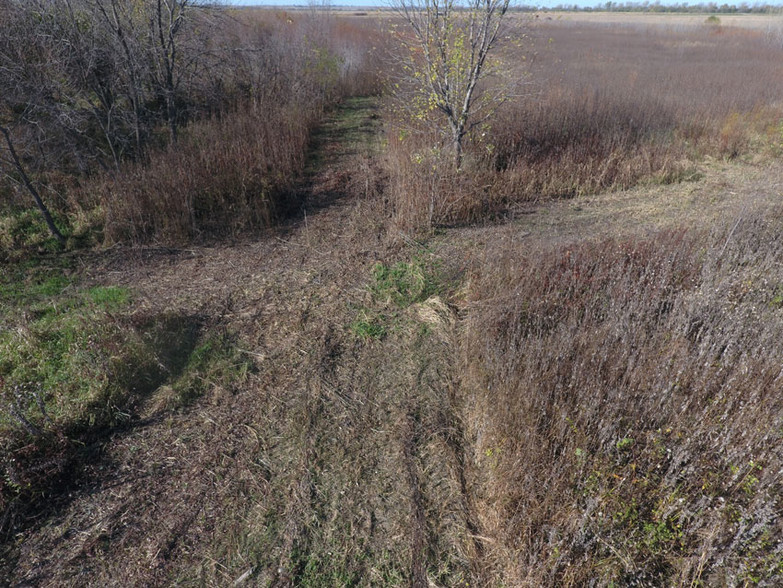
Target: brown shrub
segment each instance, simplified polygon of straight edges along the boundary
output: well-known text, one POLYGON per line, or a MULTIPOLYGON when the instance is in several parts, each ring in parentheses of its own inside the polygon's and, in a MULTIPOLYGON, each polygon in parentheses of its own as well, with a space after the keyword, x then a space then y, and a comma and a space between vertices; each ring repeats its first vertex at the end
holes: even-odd
POLYGON ((483 532, 497 541, 488 552, 487 565, 513 585, 625 585, 736 584, 756 577, 771 585, 780 581, 779 550, 782 533, 775 514, 781 489, 782 355, 776 342, 783 336, 779 258, 783 251, 780 211, 745 216, 732 227, 712 233, 680 230, 573 246, 551 246, 529 251, 512 251, 503 242, 491 248, 472 282, 472 311, 464 350, 469 375, 466 405, 474 407, 469 419, 476 448, 477 494, 482 496, 483 532))
POLYGON ((425 229, 434 226, 477 221, 490 215, 501 206, 503 193, 495 189, 497 179, 491 171, 473 161, 467 161, 459 171, 452 164, 450 154, 442 152, 435 133, 404 134, 393 123, 387 127, 388 145, 384 155, 385 176, 388 180, 387 197, 391 206, 394 224, 402 230, 412 230, 425 229))
POLYGON ((182 141, 153 156, 149 162, 130 166, 115 178, 107 178, 98 186, 106 213, 105 235, 109 242, 128 240, 137 242, 156 241, 166 243, 183 243, 198 237, 233 235, 254 227, 269 226, 288 205, 289 192, 297 176, 302 170, 313 119, 285 108, 268 108, 241 111, 221 118, 191 125, 182 141))

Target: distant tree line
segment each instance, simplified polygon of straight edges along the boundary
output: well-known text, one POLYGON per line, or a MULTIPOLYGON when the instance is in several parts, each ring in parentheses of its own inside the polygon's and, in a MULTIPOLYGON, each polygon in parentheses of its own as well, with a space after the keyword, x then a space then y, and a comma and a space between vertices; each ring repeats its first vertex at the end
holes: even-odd
MULTIPOLYGON (((744 2, 739 4, 719 4, 714 2, 693 4, 683 2, 678 4, 662 4, 658 2, 616 2, 609 1, 591 6, 580 6, 576 4, 560 4, 551 9, 555 11, 594 12, 639 12, 700 14, 707 13, 730 14, 780 14, 783 9, 780 5, 760 4, 749 4, 744 2)), ((523 9, 530 11, 541 9, 537 7, 527 6, 523 9)))

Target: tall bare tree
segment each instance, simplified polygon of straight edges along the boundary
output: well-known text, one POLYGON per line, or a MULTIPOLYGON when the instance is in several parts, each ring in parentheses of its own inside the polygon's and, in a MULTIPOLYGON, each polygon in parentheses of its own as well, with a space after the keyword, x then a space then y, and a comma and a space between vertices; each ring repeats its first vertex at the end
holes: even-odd
POLYGON ((154 77, 157 87, 163 96, 166 107, 166 117, 169 128, 170 139, 174 144, 177 140, 178 128, 178 114, 176 104, 177 92, 181 79, 178 66, 183 57, 179 53, 179 33, 185 22, 186 15, 190 8, 188 0, 154 0, 150 10, 150 32, 154 38, 150 43, 155 59, 154 77))
POLYGON ((31 196, 42 215, 51 233, 63 245, 66 240, 57 227, 37 187, 30 165, 61 154, 62 139, 68 132, 71 121, 58 106, 57 102, 67 102, 66 92, 60 93, 52 82, 48 64, 59 61, 59 55, 51 52, 46 43, 39 42, 35 34, 35 25, 10 2, 3 2, 0 6, 0 25, 4 33, 0 37, 0 140, 0 175, 23 187, 31 196), (67 129, 57 137, 50 137, 44 130, 53 119, 61 119, 61 128, 67 129))
POLYGON ((8 128, 0 126, 0 133, 3 137, 5 143, 5 147, 9 154, 9 158, 12 168, 25 188, 33 198, 45 221, 50 232, 61 245, 65 245, 66 241, 65 237, 57 227, 49 210, 28 174, 14 146, 14 143, 8 128))
POLYGON ((403 77, 397 85, 401 92, 411 92, 408 102, 417 118, 426 118, 428 111, 438 111, 445 120, 445 133, 453 151, 454 163, 458 169, 462 163, 464 138, 475 127, 485 121, 505 98, 503 92, 494 92, 480 85, 493 71, 490 55, 500 39, 502 21, 509 10, 510 0, 393 0, 393 6, 409 26, 409 34, 399 35, 404 49, 402 70, 403 77))

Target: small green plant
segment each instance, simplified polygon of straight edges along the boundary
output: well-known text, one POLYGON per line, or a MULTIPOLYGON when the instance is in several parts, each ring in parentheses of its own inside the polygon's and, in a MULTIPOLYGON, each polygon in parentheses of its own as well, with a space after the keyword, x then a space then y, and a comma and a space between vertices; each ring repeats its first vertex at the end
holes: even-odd
POLYGON ((636 500, 632 500, 630 504, 625 505, 621 505, 621 509, 616 512, 613 517, 614 522, 619 525, 632 527, 637 525, 639 518, 638 506, 636 500))
POLYGON ((365 340, 378 340, 383 338, 387 332, 386 326, 381 322, 380 317, 373 318, 368 316, 365 312, 350 325, 350 330, 358 337, 365 340))
POLYGON ((775 293, 769 303, 769 307, 774 309, 778 309, 783 308, 783 286, 778 286, 775 291, 775 293))
POLYGON ((682 525, 677 521, 675 517, 672 516, 656 521, 645 522, 643 526, 644 534, 644 542, 650 551, 654 553, 668 552, 679 547, 683 537, 682 525))
POLYGON ((437 283, 434 277, 420 260, 415 260, 409 263, 399 262, 391 266, 380 263, 375 264, 372 270, 373 283, 370 289, 376 299, 392 303, 398 307, 403 308, 424 300, 438 291, 437 283))
POLYGON ((625 437, 617 441, 616 445, 617 451, 623 452, 629 450, 634 444, 634 439, 629 437, 625 437))
MULTIPOLYGON (((761 465, 752 460, 748 463, 748 472, 742 477, 738 483, 739 486, 746 495, 750 497, 755 493, 755 489, 760 480, 755 474, 755 472, 760 472, 762 469, 761 465)), ((732 472, 736 471, 736 475, 740 473, 740 468, 736 468, 732 465, 732 472)))
POLYGON ((88 291, 88 295, 91 301, 95 304, 102 307, 108 311, 114 311, 119 309, 126 305, 130 299, 130 292, 125 288, 109 286, 109 287, 100 286, 92 288, 88 291))

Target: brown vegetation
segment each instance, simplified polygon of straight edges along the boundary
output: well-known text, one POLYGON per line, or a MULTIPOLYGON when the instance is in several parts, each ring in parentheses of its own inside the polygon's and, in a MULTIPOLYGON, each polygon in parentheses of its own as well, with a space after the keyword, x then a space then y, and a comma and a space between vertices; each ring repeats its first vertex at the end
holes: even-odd
POLYGON ((20 178, 32 177, 24 186, 53 195, 50 200, 65 233, 74 233, 78 219, 92 218, 94 232, 102 231, 107 245, 118 241, 176 243, 237 234, 248 229, 269 226, 296 204, 295 186, 303 171, 311 130, 329 108, 345 96, 378 92, 378 68, 374 60, 380 53, 380 39, 371 21, 332 17, 327 13, 291 13, 268 11, 232 11, 172 0, 157 5, 173 12, 162 34, 157 11, 151 21, 112 0, 87 0, 75 3, 41 0, 34 4, 7 2, 0 16, 10 32, 0 50, 0 62, 7 65, 0 111, 0 122, 9 130, 8 149, 0 151, 0 171, 6 174, 5 190, 15 195, 20 178), (15 144, 19 158, 2 157, 15 144), (85 17, 92 22, 89 27, 79 25, 85 17), (51 18, 36 18, 43 11, 51 18))
POLYGON ((439 137, 394 120, 389 123, 389 170, 399 223, 406 226, 467 222, 514 202, 592 194, 603 190, 625 188, 641 183, 669 183, 693 178, 696 164, 706 157, 729 158, 779 151, 780 119, 779 96, 783 95, 783 77, 778 47, 759 30, 724 29, 718 33, 707 26, 675 29, 652 26, 609 27, 602 25, 541 22, 531 28, 528 37, 536 40, 527 50, 506 48, 506 61, 514 65, 527 56, 530 66, 518 75, 529 76, 523 97, 511 97, 495 119, 466 146, 467 174, 454 174, 445 167, 439 137))
MULTIPOLYGON (((14 187, 3 187, 13 199, 0 218, 4 269, 0 281, 0 583, 59 585, 462 586, 777 586, 783 581, 783 529, 780 516, 783 427, 783 301, 780 114, 779 50, 755 30, 578 25, 543 20, 528 30, 538 53, 527 52, 529 83, 467 145, 461 168, 452 166, 440 138, 376 97, 381 39, 373 19, 320 13, 253 10, 234 13, 217 29, 233 56, 217 89, 202 81, 190 88, 173 142, 166 101, 147 104, 148 141, 113 165, 77 170, 57 134, 45 165, 35 166, 33 125, 14 127, 24 159, 70 241, 113 246, 51 255, 14 187)), ((504 59, 516 60, 522 49, 506 45, 504 59)))
POLYGON ((234 236, 250 229, 270 226, 300 206, 295 188, 304 171, 312 129, 334 103, 347 96, 377 92, 377 75, 371 65, 373 35, 366 28, 344 20, 331 20, 324 16, 306 17, 260 13, 256 21, 241 25, 245 50, 251 51, 246 79, 237 82, 251 84, 233 109, 208 121, 191 124, 177 144, 151 154, 149 161, 123 167, 118 174, 102 178, 98 185, 88 183, 87 190, 97 191, 106 214, 105 233, 107 241, 183 243, 210 237, 234 236), (244 27, 258 27, 253 34, 244 27))
POLYGON ((718 584, 779 579, 779 558, 768 552, 780 537, 774 497, 780 494, 781 356, 773 342, 781 336, 779 254, 780 212, 766 210, 739 217, 734 224, 711 233, 688 228, 573 245, 520 250, 502 242, 489 247, 473 282, 471 316, 465 346, 469 405, 477 407, 471 418, 485 532, 499 541, 488 546, 489 565, 515 585, 582 585, 589 581, 627 585, 718 584))

